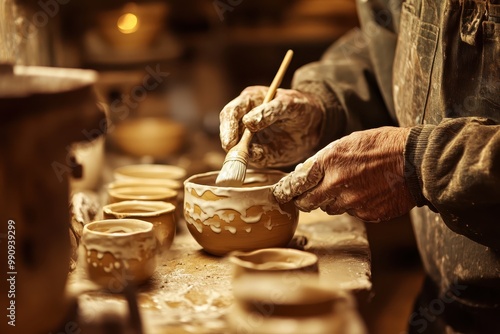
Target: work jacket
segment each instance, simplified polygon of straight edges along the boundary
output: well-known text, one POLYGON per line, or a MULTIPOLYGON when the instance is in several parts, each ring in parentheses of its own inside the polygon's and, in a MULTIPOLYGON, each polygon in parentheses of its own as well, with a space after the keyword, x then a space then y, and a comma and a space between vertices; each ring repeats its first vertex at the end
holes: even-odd
POLYGON ((411 215, 417 242, 425 270, 437 286, 442 299, 450 296, 462 304, 477 307, 495 308, 500 306, 500 56, 500 6, 498 0, 479 1, 463 0, 410 0, 405 2, 388 0, 359 0, 357 5, 360 26, 337 41, 319 61, 302 67, 295 74, 291 88, 318 95, 326 109, 321 146, 337 138, 354 131, 389 125, 411 127, 405 150, 405 180, 417 204, 411 215))

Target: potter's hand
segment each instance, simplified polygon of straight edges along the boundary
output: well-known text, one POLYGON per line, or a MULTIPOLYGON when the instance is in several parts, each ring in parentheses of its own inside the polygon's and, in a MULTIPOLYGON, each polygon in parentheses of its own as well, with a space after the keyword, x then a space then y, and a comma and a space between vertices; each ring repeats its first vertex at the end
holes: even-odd
POLYGON ((245 127, 249 128, 254 134, 249 150, 251 163, 258 167, 273 167, 290 165, 303 159, 310 154, 319 141, 321 124, 323 116, 323 108, 321 104, 313 95, 304 93, 294 90, 278 89, 273 100, 266 104, 262 104, 268 88, 263 86, 253 86, 247 88, 236 98, 227 104, 220 113, 220 137, 223 148, 227 151, 237 143, 245 127))
POLYGON ((340 214, 346 212, 365 221, 383 221, 403 215, 416 205, 406 186, 403 176, 404 161, 403 152, 406 139, 409 133, 409 128, 384 127, 365 131, 356 132, 331 143, 303 163, 298 165, 295 170, 279 181, 273 190, 274 194, 278 201, 283 203, 293 199, 297 207, 304 211, 310 211, 319 207, 329 214, 340 214))

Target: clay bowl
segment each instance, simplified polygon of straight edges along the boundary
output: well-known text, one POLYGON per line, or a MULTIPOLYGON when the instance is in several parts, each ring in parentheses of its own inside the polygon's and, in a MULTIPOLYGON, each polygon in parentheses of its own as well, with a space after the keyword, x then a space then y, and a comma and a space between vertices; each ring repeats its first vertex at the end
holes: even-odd
POLYGON ((184 215, 188 229, 197 242, 210 254, 221 256, 235 250, 246 251, 251 251, 263 248, 286 246, 292 238, 297 227, 299 212, 295 205, 291 202, 282 205, 277 202, 272 194, 271 187, 286 174, 278 171, 264 170, 258 171, 248 170, 244 185, 240 187, 220 187, 215 185, 215 181, 219 172, 217 171, 195 175, 187 179, 184 183, 184 215))
POLYGON ((260 274, 264 273, 269 274, 277 273, 309 274, 317 276, 318 272, 318 257, 312 253, 295 249, 287 248, 267 248, 249 252, 234 251, 229 254, 228 259, 234 266, 233 277, 236 279, 244 275, 251 274, 260 274))
POLYGON ((108 203, 115 203, 123 201, 135 200, 148 201, 162 201, 177 205, 178 191, 172 189, 161 187, 151 185, 151 186, 118 187, 116 188, 108 188, 108 203))
POLYGON ((156 117, 140 117, 126 120, 120 123, 110 132, 110 136, 114 143, 123 151, 128 154, 135 156, 151 156, 155 158, 164 158, 180 151, 184 144, 186 135, 186 131, 185 126, 172 120, 156 117))
POLYGON ((107 186, 108 189, 123 188, 137 187, 146 186, 153 186, 166 188, 170 189, 179 190, 182 188, 182 182, 177 180, 163 179, 156 180, 154 179, 119 179, 109 183, 107 186))
POLYGON ((141 284, 151 277, 155 270, 157 259, 157 243, 152 223, 135 219, 111 219, 95 221, 84 226, 82 237, 82 242, 84 253, 84 261, 88 277, 95 282, 112 292, 121 292, 128 283, 141 284))
POLYGON ((332 290, 326 283, 312 278, 300 280, 286 279, 280 276, 272 275, 260 275, 258 276, 245 276, 233 284, 233 291, 235 300, 230 317, 228 319, 230 329, 238 332, 259 333, 286 333, 291 334, 314 333, 318 334, 341 333, 366 333, 360 326, 349 327, 352 317, 345 318, 346 313, 354 309, 354 302, 346 293, 332 290))
POLYGON ((114 170, 113 173, 115 180, 124 180, 145 182, 145 184, 149 182, 166 181, 177 181, 175 186, 170 187, 174 189, 182 189, 182 181, 186 176, 186 170, 178 166, 157 164, 139 164, 137 165, 131 165, 119 167, 114 170))
POLYGON ((103 215, 104 219, 121 219, 126 218, 137 219, 149 222, 153 224, 153 228, 158 242, 158 246, 160 254, 170 249, 176 232, 176 223, 175 206, 170 203, 159 201, 124 201, 116 203, 103 206, 103 215))

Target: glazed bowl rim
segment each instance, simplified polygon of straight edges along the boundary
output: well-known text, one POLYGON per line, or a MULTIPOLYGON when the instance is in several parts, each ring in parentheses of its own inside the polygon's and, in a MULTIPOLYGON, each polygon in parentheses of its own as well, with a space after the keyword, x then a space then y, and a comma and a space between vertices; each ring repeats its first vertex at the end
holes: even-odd
POLYGON ((152 232, 154 227, 152 223, 142 220, 138 219, 126 218, 121 218, 117 219, 106 219, 96 220, 89 223, 85 225, 83 230, 82 237, 83 239, 83 235, 88 234, 105 237, 128 237, 152 232), (97 225, 114 225, 126 223, 130 223, 132 222, 141 225, 142 229, 137 231, 128 232, 120 233, 110 233, 93 230, 90 228, 97 225))
MULTIPOLYGON (((211 171, 192 175, 186 179, 183 183, 185 187, 190 184, 203 187, 210 188, 222 189, 226 189, 237 192, 247 192, 253 190, 259 190, 268 189, 274 186, 276 183, 265 185, 259 186, 237 187, 225 186, 209 185, 197 183, 193 182, 194 179, 216 175, 220 174, 220 170, 214 170, 216 171, 211 171)), ((247 176, 249 173, 260 174, 274 174, 281 175, 282 178, 288 174, 279 170, 267 169, 247 169, 247 176)))
POLYGON ((166 164, 132 164, 118 167, 113 170, 113 174, 115 175, 115 179, 150 179, 154 180, 169 179, 178 181, 186 177, 187 171, 183 168, 178 166, 166 164), (165 177, 158 177, 136 176, 128 175, 123 173, 124 170, 131 169, 140 169, 151 169, 154 172, 163 172, 166 170, 173 170, 173 176, 169 178, 165 177))
POLYGON ((107 204, 103 206, 103 212, 109 214, 114 215, 128 215, 136 217, 152 217, 161 215, 167 213, 175 212, 176 208, 174 204, 168 202, 162 201, 131 200, 127 200, 119 202, 107 204), (118 212, 114 210, 118 207, 126 206, 133 206, 138 205, 149 207, 153 207, 154 211, 142 212, 118 212))

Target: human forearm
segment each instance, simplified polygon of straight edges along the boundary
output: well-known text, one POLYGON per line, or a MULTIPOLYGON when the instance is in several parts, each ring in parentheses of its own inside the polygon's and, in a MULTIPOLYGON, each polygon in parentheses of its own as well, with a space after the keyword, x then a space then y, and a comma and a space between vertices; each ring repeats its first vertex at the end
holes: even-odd
POLYGON ((408 138, 405 153, 405 177, 409 188, 418 206, 427 205, 441 214, 444 220, 451 229, 480 243, 500 249, 500 225, 498 221, 498 210, 500 203, 500 125, 489 119, 474 117, 463 117, 465 118, 446 119, 437 125, 426 125, 413 128, 408 138))

